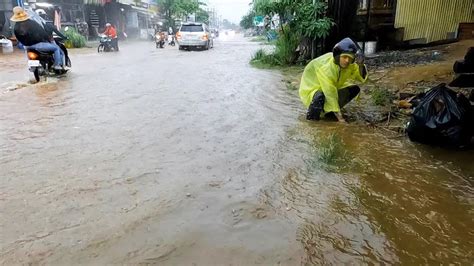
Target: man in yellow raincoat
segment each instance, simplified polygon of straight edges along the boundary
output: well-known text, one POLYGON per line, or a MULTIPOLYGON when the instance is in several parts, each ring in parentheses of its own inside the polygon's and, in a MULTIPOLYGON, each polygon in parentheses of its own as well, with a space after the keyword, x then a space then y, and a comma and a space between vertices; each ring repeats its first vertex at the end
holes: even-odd
POLYGON ((349 38, 345 38, 334 46, 333 52, 327 53, 313 60, 306 66, 300 83, 299 94, 303 103, 308 109, 306 118, 309 120, 319 120, 322 115, 333 112, 340 122, 345 122, 340 109, 358 95, 361 89, 352 83, 355 81, 364 82, 367 80, 367 71, 362 54, 358 45, 349 38))

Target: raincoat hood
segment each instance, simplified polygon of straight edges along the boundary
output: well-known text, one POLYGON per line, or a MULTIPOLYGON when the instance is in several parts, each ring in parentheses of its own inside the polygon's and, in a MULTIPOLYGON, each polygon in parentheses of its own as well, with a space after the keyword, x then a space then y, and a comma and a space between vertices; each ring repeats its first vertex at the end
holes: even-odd
POLYGON ((343 54, 347 54, 352 55, 352 58, 355 58, 356 54, 360 53, 360 48, 352 39, 348 38, 345 38, 342 40, 334 46, 333 50, 333 54, 334 58, 336 64, 339 65, 339 59, 342 53, 343 54))

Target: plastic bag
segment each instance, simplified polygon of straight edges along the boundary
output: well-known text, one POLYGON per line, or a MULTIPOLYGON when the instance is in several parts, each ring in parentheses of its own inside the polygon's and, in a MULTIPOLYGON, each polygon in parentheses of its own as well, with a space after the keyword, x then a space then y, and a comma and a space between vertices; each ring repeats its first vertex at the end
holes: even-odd
POLYGON ((469 145, 470 141, 473 136, 473 113, 472 108, 468 100, 462 94, 458 95, 453 91, 446 87, 444 83, 431 89, 423 98, 418 106, 414 110, 413 115, 408 125, 407 130, 408 135, 411 140, 422 143, 439 146, 462 147, 469 145))
POLYGON ((3 53, 12 53, 13 51, 13 45, 11 40, 7 39, 4 36, 0 36, 0 52, 3 53))

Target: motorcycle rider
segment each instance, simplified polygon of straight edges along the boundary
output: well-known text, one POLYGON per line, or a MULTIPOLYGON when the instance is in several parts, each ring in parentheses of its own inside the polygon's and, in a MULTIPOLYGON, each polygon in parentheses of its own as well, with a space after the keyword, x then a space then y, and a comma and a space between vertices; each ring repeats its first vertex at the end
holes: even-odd
POLYGON ((14 28, 14 34, 18 41, 24 45, 28 48, 34 49, 41 52, 53 52, 54 62, 53 69, 58 71, 63 70, 62 64, 63 60, 62 58, 61 49, 56 45, 51 43, 48 34, 44 28, 39 23, 32 19, 30 15, 20 6, 13 7, 13 16, 9 19, 15 23, 14 28))
MULTIPOLYGON (((69 39, 58 30, 57 29, 52 20, 49 19, 46 13, 43 9, 38 9, 34 12, 42 18, 42 25, 49 37, 50 42, 55 45, 57 45, 54 39, 53 34, 54 33, 62 39, 65 40, 69 39)), ((62 56, 66 61, 66 65, 70 66, 70 64, 69 60, 67 60, 68 56, 64 53, 68 52, 64 51, 60 48, 60 49, 62 56)))
POLYGON ((176 44, 174 42, 174 33, 172 27, 169 27, 168 32, 168 45, 172 45, 176 44))
POLYGON ((106 27, 104 32, 101 34, 104 34, 111 38, 111 44, 115 51, 119 51, 118 42, 118 38, 115 27, 113 27, 110 23, 106 23, 106 27))
POLYGON ((155 39, 156 47, 164 48, 163 47, 163 46, 165 43, 166 36, 165 32, 162 27, 162 25, 158 25, 155 30, 155 39))
POLYGON ((43 26, 46 31, 51 38, 50 38, 53 42, 53 32, 59 36, 61 38, 66 40, 68 38, 64 35, 58 30, 57 29, 52 20, 49 19, 46 13, 43 9, 37 9, 36 12, 43 20, 43 26))

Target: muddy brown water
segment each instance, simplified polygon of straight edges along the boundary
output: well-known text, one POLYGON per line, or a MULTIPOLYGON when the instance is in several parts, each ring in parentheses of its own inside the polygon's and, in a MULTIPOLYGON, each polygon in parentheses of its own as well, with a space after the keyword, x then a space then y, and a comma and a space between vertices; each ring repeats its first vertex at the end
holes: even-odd
MULTIPOLYGON (((158 51, 148 42, 123 44, 120 53, 98 54, 91 50, 73 51, 73 70, 65 77, 32 85, 27 82, 31 75, 26 70, 10 71, 0 67, 0 210, 0 262, 7 265, 24 263, 69 264, 73 263, 96 264, 114 263, 180 265, 237 264, 284 264, 396 263, 411 264, 455 263, 468 264, 474 260, 474 153, 470 151, 450 151, 414 144, 403 138, 365 127, 327 122, 314 123, 305 121, 304 112, 295 92, 286 88, 278 71, 257 70, 248 66, 248 60, 259 45, 237 36, 220 39, 212 51, 184 52, 169 47, 158 51), (322 144, 330 134, 337 134, 346 153, 331 165, 319 160, 322 144)), ((22 66, 24 58, 8 58, 9 65, 22 66)))

